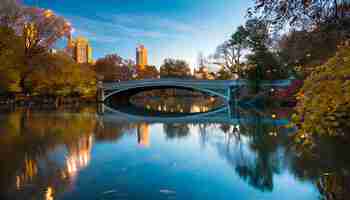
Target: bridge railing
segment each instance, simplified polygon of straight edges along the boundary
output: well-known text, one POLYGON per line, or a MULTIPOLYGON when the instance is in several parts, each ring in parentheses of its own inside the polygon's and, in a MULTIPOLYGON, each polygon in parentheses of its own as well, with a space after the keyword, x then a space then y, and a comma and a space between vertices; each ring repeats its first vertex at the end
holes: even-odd
POLYGON ((185 79, 146 79, 142 80, 135 80, 127 81, 115 82, 103 83, 103 87, 106 88, 112 88, 125 87, 141 85, 158 85, 156 84, 162 85, 166 84, 173 85, 181 85, 188 84, 194 86, 205 86, 228 87, 236 85, 245 85, 247 81, 243 80, 205 80, 185 79))
MULTIPOLYGON (((168 78, 170 79, 154 79, 134 80, 117 82, 113 82, 103 83, 103 88, 108 89, 128 87, 138 86, 159 85, 184 85, 193 86, 214 87, 218 87, 225 88, 233 86, 239 86, 248 85, 250 81, 244 79, 234 80, 207 80, 185 79, 174 79, 168 78)), ((291 79, 286 79, 284 80, 276 80, 268 81, 264 80, 260 82, 263 87, 286 87, 290 85, 292 81, 291 79)))

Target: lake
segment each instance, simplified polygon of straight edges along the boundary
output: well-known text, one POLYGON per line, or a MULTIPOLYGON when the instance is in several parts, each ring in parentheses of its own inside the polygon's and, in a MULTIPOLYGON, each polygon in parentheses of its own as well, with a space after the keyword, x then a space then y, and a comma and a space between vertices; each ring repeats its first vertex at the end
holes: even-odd
POLYGON ((211 109, 218 110, 214 100, 207 99, 207 104, 196 100, 187 105, 183 104, 170 104, 174 109, 167 107, 166 101, 158 105, 154 102, 144 108, 145 115, 139 115, 135 113, 117 114, 106 109, 95 106, 73 108, 47 109, 29 108, 2 109, 0 116, 0 169, 1 199, 7 200, 74 200, 159 199, 248 199, 252 200, 283 199, 320 199, 322 195, 318 184, 319 175, 306 176, 309 165, 300 165, 300 158, 289 146, 295 128, 289 126, 290 110, 285 108, 267 109, 231 107, 220 111, 202 115, 211 109), (164 118, 146 114, 165 110, 171 113, 183 113, 177 116, 168 113, 164 118), (188 111, 190 115, 182 115, 188 111), (215 104, 214 108, 209 106, 215 104))

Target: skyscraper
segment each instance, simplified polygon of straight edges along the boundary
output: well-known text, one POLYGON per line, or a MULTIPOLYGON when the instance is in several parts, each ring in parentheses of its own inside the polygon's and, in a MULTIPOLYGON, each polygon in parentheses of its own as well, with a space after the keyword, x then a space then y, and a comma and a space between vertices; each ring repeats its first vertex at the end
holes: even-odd
POLYGON ((147 62, 147 49, 143 46, 145 45, 140 45, 140 46, 136 48, 136 61, 137 65, 139 68, 139 69, 143 70, 148 63, 147 62))
POLYGON ((87 39, 83 37, 77 37, 75 40, 70 36, 69 35, 67 47, 66 49, 67 53, 71 55, 74 60, 78 63, 91 63, 93 62, 92 55, 92 49, 87 39))

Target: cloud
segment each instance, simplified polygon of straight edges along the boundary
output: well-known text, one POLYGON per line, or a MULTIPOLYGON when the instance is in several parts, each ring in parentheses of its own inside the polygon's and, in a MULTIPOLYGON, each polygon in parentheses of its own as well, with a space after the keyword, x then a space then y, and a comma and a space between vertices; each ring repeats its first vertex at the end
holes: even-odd
POLYGON ((119 41, 123 39, 128 39, 151 38, 155 39, 166 38, 172 38, 176 37, 176 34, 172 34, 167 31, 156 28, 150 28, 143 26, 139 26, 135 23, 139 22, 134 18, 130 18, 129 23, 125 23, 126 18, 123 18, 123 20, 118 20, 114 17, 107 19, 96 17, 92 19, 85 17, 69 15, 64 16, 71 22, 75 30, 77 35, 83 35, 87 37, 91 40, 98 42, 110 42, 114 43, 119 41))
POLYGON ((87 37, 92 41, 104 43, 107 42, 112 43, 116 43, 121 40, 157 39, 174 39, 183 37, 186 35, 198 33, 207 30, 207 28, 199 25, 189 24, 177 20, 150 15, 128 14, 113 14, 109 15, 99 15, 92 18, 73 15, 64 15, 72 23, 77 35, 83 35, 87 37))
POLYGON ((120 24, 122 24, 128 26, 142 26, 150 28, 150 29, 165 30, 169 32, 182 33, 192 33, 206 30, 208 28, 198 24, 189 24, 178 20, 166 18, 158 16, 153 15, 127 14, 115 14, 111 16, 108 16, 100 15, 101 18, 106 19, 110 18, 114 22, 120 24))

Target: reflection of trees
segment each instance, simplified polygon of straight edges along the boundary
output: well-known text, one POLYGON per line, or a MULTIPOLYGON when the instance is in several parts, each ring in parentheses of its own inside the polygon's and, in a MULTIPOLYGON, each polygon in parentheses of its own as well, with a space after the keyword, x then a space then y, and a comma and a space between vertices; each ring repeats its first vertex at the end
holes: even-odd
POLYGON ((288 153, 291 154, 292 160, 292 166, 291 168, 296 176, 303 180, 311 180, 321 193, 323 199, 330 200, 347 199, 350 195, 350 157, 345 153, 348 152, 349 142, 342 137, 332 137, 324 136, 311 140, 306 146, 304 142, 298 142, 304 139, 301 135, 297 134, 294 138, 294 140, 288 153))
MULTIPOLYGON (((273 124, 267 124, 263 122, 264 116, 250 113, 240 113, 238 114, 249 121, 242 120, 237 124, 221 124, 217 127, 222 131, 217 134, 201 134, 201 138, 205 141, 208 142, 216 147, 220 155, 224 157, 240 177, 252 186, 263 191, 273 191, 273 175, 279 173, 283 159, 280 158, 282 148, 287 137, 282 134, 278 134, 281 130, 273 124)), ((214 131, 208 131, 212 133, 214 131)))
POLYGON ((116 141, 120 139, 125 133, 126 132, 131 129, 134 128, 135 125, 131 125, 130 123, 121 122, 115 121, 117 122, 109 122, 105 120, 104 120, 103 116, 100 116, 95 130, 95 137, 97 141, 116 141))
POLYGON ((0 140, 1 149, 0 154, 1 163, 0 168, 0 189, 4 199, 23 199, 24 197, 30 199, 39 199, 56 196, 57 194, 67 190, 79 171, 88 165, 93 141, 92 135, 95 125, 95 117, 86 110, 79 114, 62 114, 58 112, 54 112, 49 114, 44 112, 37 112, 33 113, 29 111, 25 112, 20 110, 1 117, 0 126, 7 132, 3 132, 2 136, 5 140, 0 140), (62 163, 56 153, 66 155, 60 158, 64 161, 62 163), (45 194, 42 193, 45 188, 45 194))
POLYGON ((189 128, 188 124, 184 124, 174 123, 172 124, 164 124, 163 127, 165 133, 167 137, 167 138, 171 139, 176 138, 186 137, 189 133, 189 128))
POLYGON ((143 107, 151 111, 154 111, 166 113, 195 113, 206 112, 213 109, 220 107, 223 103, 221 99, 208 96, 198 92, 194 92, 178 89, 165 89, 164 91, 160 90, 154 90, 150 91, 142 92, 136 95, 131 98, 131 102, 138 107, 143 107), (175 93, 176 95, 171 94, 175 93))

